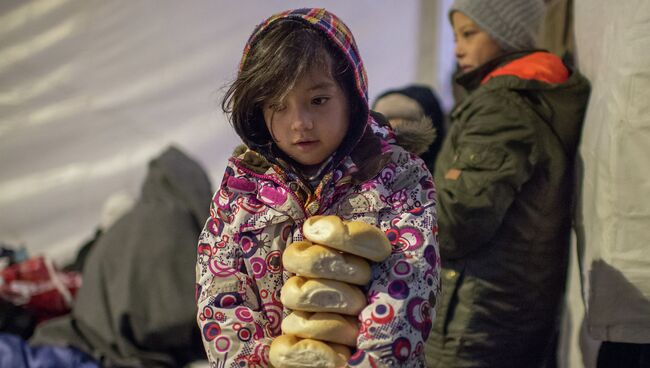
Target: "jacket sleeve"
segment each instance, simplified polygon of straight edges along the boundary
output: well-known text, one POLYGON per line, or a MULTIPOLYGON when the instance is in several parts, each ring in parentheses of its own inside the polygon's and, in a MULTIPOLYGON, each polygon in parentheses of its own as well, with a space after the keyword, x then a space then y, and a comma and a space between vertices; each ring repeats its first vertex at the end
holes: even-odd
POLYGON ((373 264, 373 277, 368 289, 368 303, 359 316, 361 327, 357 342, 358 349, 348 362, 350 366, 375 367, 380 366, 403 367, 424 367, 424 344, 430 332, 435 315, 435 302, 440 289, 438 247, 436 237, 437 230, 435 200, 435 191, 431 175, 422 161, 411 159, 400 169, 396 169, 392 187, 387 188, 385 199, 389 207, 379 212, 379 226, 385 232, 393 247, 392 254, 384 262, 373 264))
POLYGON ((205 350, 212 367, 268 366, 268 351, 272 340, 266 315, 262 312, 256 295, 253 289, 254 282, 252 276, 247 273, 240 247, 234 239, 237 230, 217 216, 218 211, 215 204, 220 195, 218 191, 212 203, 210 214, 199 239, 196 274, 197 321, 199 325, 205 350))
POLYGON ((450 259, 462 257, 481 247, 491 239, 503 222, 505 214, 526 181, 530 179, 538 159, 535 128, 535 120, 538 119, 531 110, 526 108, 522 101, 515 101, 514 98, 495 93, 474 102, 477 106, 465 113, 467 120, 457 133, 453 132, 444 145, 437 164, 435 177, 438 193, 438 208, 440 235, 440 250, 444 257, 450 259))

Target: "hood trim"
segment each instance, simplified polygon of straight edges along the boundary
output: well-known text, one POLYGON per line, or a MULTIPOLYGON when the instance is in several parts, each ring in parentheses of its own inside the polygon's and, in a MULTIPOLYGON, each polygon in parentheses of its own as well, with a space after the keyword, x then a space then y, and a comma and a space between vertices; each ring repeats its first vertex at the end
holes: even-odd
POLYGON ((484 84, 494 77, 503 76, 515 76, 521 79, 528 80, 534 80, 551 84, 558 84, 567 81, 569 77, 569 71, 559 57, 553 54, 546 52, 534 52, 534 53, 521 57, 495 69, 484 77, 480 84, 484 84))

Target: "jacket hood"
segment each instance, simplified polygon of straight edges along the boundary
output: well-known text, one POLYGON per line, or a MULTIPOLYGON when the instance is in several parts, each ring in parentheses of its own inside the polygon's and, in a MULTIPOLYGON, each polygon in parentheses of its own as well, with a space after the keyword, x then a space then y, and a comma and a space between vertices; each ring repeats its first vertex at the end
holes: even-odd
POLYGON ((199 224, 203 221, 206 209, 212 194, 212 190, 209 178, 199 163, 174 146, 169 146, 161 154, 149 163, 148 172, 142 187, 141 200, 151 202, 163 202, 180 201, 189 208, 192 214, 199 224))
POLYGON ((435 141, 439 139, 437 130, 433 125, 432 120, 427 116, 423 116, 419 118, 399 119, 394 120, 389 124, 392 130, 397 144, 406 150, 417 155, 421 155, 426 152, 435 141))
POLYGON ((534 52, 503 64, 493 70, 481 80, 482 85, 496 76, 502 76, 511 75, 523 80, 534 80, 551 84, 565 83, 569 76, 569 71, 560 58, 553 54, 546 52, 534 52))
MULTIPOLYGON (((351 122, 346 138, 337 151, 332 161, 336 165, 345 155, 349 154, 362 138, 369 122, 372 118, 369 113, 368 101, 367 80, 366 72, 353 36, 348 27, 335 15, 322 8, 303 8, 285 11, 274 15, 257 25, 246 44, 240 64, 240 70, 243 68, 250 50, 272 25, 286 20, 299 21, 321 32, 341 54, 345 56, 346 60, 353 72, 355 86, 352 98, 356 99, 357 112, 351 122)), ((253 144, 245 135, 240 137, 248 147, 258 152, 271 161, 276 161, 278 155, 270 145, 253 144)))
POLYGON ((575 153, 579 139, 590 91, 590 85, 584 76, 563 63, 561 59, 555 55, 544 51, 521 51, 507 54, 495 59, 468 73, 459 75, 455 80, 470 93, 479 88, 488 94, 490 90, 506 88, 515 91, 528 101, 533 109, 552 129, 561 142, 567 154, 571 156, 575 153))
POLYGON ((442 144, 446 132, 445 125, 445 118, 438 97, 432 88, 426 85, 412 84, 403 88, 393 89, 385 91, 376 98, 372 108, 381 113, 390 121, 396 137, 397 143, 408 151, 420 156, 432 172, 434 171, 435 161, 442 144))

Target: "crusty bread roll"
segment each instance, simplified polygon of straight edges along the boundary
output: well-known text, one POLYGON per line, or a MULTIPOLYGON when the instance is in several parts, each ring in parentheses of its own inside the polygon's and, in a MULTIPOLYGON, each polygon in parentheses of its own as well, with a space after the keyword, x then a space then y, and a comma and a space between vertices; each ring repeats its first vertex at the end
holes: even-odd
POLYGON ((269 353, 269 359, 274 368, 334 368, 345 367, 350 355, 350 351, 346 346, 309 339, 301 339, 292 335, 280 335, 274 339, 271 345, 269 353))
POLYGON ((366 299, 364 294, 358 287, 339 281, 323 279, 310 279, 299 276, 293 276, 286 281, 281 290, 281 294, 280 298, 284 306, 293 310, 298 310, 314 312, 330 312, 357 316, 366 304, 366 299))
POLYGON ((356 340, 359 330, 357 318, 336 313, 327 313, 321 312, 315 313, 296 310, 283 319, 281 327, 283 333, 300 337, 313 339, 336 343, 354 347, 356 346, 356 340))
POLYGON ((383 231, 372 225, 359 221, 344 222, 338 216, 330 215, 328 216, 314 216, 307 219, 303 225, 303 234, 311 242, 324 245, 349 253, 353 254, 378 262, 382 261, 388 257, 391 253, 392 247, 383 231))
POLYGON ((370 266, 367 261, 360 257, 353 255, 340 252, 331 248, 306 241, 300 241, 290 244, 283 253, 282 259, 284 268, 288 271, 301 276, 338 280, 358 285, 364 285, 369 282, 371 275, 371 271, 370 266))

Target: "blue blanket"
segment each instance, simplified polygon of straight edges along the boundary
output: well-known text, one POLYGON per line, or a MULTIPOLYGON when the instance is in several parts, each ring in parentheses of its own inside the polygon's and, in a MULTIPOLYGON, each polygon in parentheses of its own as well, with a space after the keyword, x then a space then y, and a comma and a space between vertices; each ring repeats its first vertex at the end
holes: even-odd
POLYGON ((15 335, 0 333, 0 368, 99 368, 98 363, 94 361, 91 357, 71 347, 47 346, 30 346, 21 338, 15 335))

